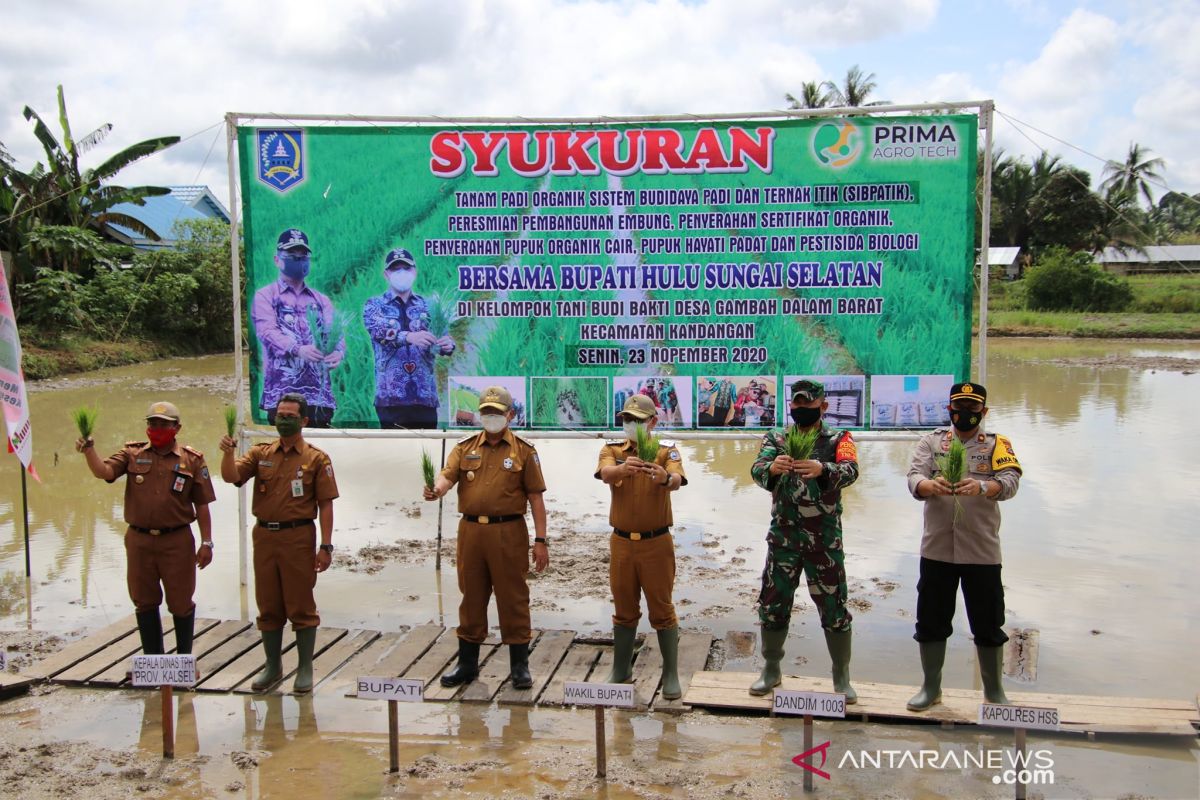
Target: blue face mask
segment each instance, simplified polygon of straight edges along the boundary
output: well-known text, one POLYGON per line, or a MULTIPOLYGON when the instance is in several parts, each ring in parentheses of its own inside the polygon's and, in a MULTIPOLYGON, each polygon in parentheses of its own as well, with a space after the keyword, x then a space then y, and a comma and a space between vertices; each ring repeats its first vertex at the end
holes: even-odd
POLYGON ((280 256, 282 263, 282 271, 284 275, 295 280, 303 280, 307 275, 310 268, 310 256, 307 254, 299 256, 295 256, 285 253, 280 256))

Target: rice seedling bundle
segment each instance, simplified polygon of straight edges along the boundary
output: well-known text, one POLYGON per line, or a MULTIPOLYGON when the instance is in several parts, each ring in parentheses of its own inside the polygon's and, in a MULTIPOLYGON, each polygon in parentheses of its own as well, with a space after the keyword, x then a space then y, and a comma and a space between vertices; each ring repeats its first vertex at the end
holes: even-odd
POLYGON ((803 430, 793 424, 786 431, 784 441, 786 454, 794 460, 809 460, 812 455, 816 442, 821 430, 820 426, 815 426, 811 429, 803 430))
POLYGON ((72 410, 71 416, 81 436, 85 440, 90 439, 95 429, 95 424, 98 417, 98 411, 95 407, 82 406, 72 410))
POLYGON ((425 298, 427 311, 429 317, 428 324, 429 332, 438 339, 449 335, 451 326, 460 319, 457 309, 461 296, 455 292, 443 292, 436 294, 432 294, 425 298))
POLYGON ((224 410, 224 418, 226 426, 227 435, 232 438, 236 430, 237 418, 237 410, 235 406, 226 406, 224 410))
POLYGON ((639 459, 648 463, 652 463, 656 462, 660 446, 660 440, 652 434, 644 423, 639 423, 636 429, 636 443, 639 459))
MULTIPOLYGON (((934 458, 943 477, 952 484, 956 484, 963 479, 966 473, 966 452, 963 444, 957 435, 952 435, 949 450, 944 454, 934 458)), ((957 520, 962 511, 961 501, 955 496, 954 500, 955 508, 955 519, 957 520)))
POLYGON ((309 305, 306 310, 306 317, 309 329, 312 335, 314 345, 324 357, 333 352, 341 341, 344 333, 344 324, 342 316, 336 311, 332 312, 330 324, 326 327, 321 318, 318 308, 314 305, 309 305))
POLYGON ((421 458, 421 464, 424 481, 426 488, 432 489, 434 485, 435 475, 435 466, 428 452, 423 447, 421 458))

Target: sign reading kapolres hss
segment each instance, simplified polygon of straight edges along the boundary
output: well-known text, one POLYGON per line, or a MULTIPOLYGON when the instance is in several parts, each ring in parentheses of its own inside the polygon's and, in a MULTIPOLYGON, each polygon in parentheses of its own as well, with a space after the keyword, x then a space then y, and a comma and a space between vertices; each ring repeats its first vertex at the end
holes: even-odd
POLYGON ((479 389, 498 382, 513 391, 520 425, 543 427, 610 426, 616 405, 631 392, 652 394, 664 427, 782 425, 787 415, 775 413, 782 376, 967 375, 975 210, 976 119, 973 115, 699 123, 551 126, 243 128, 239 130, 249 287, 247 299, 256 343, 252 373, 259 422, 287 390, 304 393, 317 419, 345 427, 472 425, 479 389))

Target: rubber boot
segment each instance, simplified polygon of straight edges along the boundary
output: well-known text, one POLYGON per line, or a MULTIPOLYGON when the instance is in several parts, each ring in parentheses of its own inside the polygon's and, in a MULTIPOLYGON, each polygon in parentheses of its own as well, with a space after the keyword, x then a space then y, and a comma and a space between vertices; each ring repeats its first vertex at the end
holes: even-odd
POLYGON ((632 664, 636 635, 636 627, 614 625, 613 632, 613 666, 606 680, 607 683, 627 683, 632 681, 632 664))
POLYGON ((313 656, 317 631, 316 627, 296 629, 296 643, 298 658, 298 666, 293 685, 293 694, 305 694, 311 691, 313 687, 313 656))
POLYGON ((678 626, 669 628, 658 630, 657 633, 659 645, 663 660, 662 681, 662 697, 669 700, 675 700, 683 696, 678 676, 678 649, 679 635, 678 626))
POLYGON ((195 613, 194 608, 191 613, 185 616, 174 615, 174 627, 177 646, 176 650, 177 654, 191 654, 194 633, 195 613))
POLYGON ((472 681, 477 677, 480 645, 459 639, 458 644, 458 659, 455 669, 441 677, 440 684, 444 687, 455 687, 472 681))
POLYGON ((924 678, 921 689, 907 702, 906 707, 912 711, 922 711, 941 701, 941 679, 946 650, 946 640, 931 642, 919 642, 920 658, 924 678))
POLYGON ((846 705, 857 703, 857 695, 850 683, 850 666, 852 647, 852 632, 848 630, 840 631, 824 630, 825 637, 832 664, 832 678, 835 692, 844 693, 846 705))
POLYGON ((977 650, 981 680, 984 688, 984 695, 987 702, 997 704, 1008 704, 1009 702, 1005 694, 1002 683, 1003 663, 1003 647, 987 647, 977 646, 977 650))
POLYGON ((788 634, 788 627, 780 629, 772 629, 762 628, 761 633, 761 654, 765 661, 760 676, 749 688, 749 694, 756 696, 767 695, 773 688, 781 683, 782 677, 780 664, 784 655, 784 647, 788 634))
POLYGON ((157 608, 149 611, 136 613, 137 623, 142 646, 142 652, 147 655, 164 654, 162 622, 157 608))
POLYGON ((252 683, 251 687, 253 691, 262 692, 274 685, 280 678, 282 673, 281 658, 283 629, 275 630, 262 630, 260 634, 266 658, 265 666, 252 683))
POLYGON ((529 671, 528 662, 529 647, 528 643, 509 645, 510 667, 510 676, 513 688, 520 690, 531 689, 533 684, 532 678, 529 671))

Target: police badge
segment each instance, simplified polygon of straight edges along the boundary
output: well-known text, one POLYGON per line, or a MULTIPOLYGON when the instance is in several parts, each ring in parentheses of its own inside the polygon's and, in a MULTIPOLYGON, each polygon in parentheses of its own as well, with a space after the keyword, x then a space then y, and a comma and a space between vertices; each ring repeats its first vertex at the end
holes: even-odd
POLYGON ((256 172, 258 180, 281 194, 304 182, 307 176, 305 160, 303 130, 297 129, 258 129, 256 133, 257 145, 257 167, 256 172))

